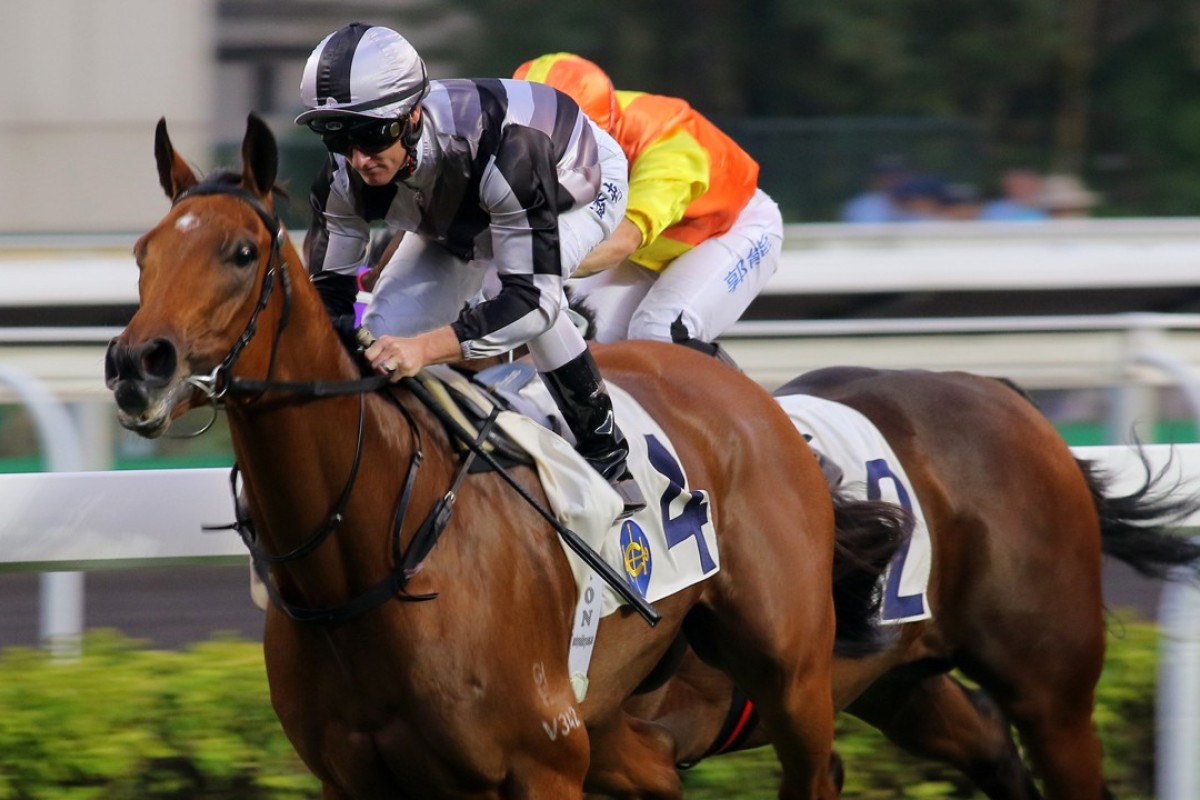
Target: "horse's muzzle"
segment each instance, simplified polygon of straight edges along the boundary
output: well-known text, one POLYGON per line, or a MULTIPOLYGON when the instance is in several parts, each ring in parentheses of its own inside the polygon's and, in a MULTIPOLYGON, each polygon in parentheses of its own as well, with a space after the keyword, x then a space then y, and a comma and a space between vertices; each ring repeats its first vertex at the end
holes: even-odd
POLYGON ((167 386, 175 374, 178 364, 177 350, 171 342, 164 338, 156 338, 137 345, 129 345, 116 338, 109 343, 105 359, 105 377, 107 387, 113 391, 118 406, 127 413, 140 414, 148 407, 152 390, 167 386))

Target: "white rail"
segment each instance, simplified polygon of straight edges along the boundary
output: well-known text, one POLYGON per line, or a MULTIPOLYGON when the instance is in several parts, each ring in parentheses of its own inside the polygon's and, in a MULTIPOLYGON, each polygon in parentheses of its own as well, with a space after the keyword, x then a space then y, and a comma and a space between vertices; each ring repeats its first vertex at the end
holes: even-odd
MULTIPOLYGON (((84 461, 80 435, 62 403, 50 393, 45 386, 27 374, 0 364, 0 383, 14 391, 34 420, 40 445, 52 474, 83 469, 84 461)), ((81 642, 84 598, 83 575, 60 565, 49 565, 40 578, 40 639, 60 660, 78 657, 81 642)))
MULTIPOLYGON (((966 290, 970 291, 1181 286, 1200 286, 1195 264, 1200 263, 1200 218, 1071 220, 1024 223, 976 222, 872 225, 800 224, 786 227, 780 268, 764 292, 769 295, 966 290)), ((136 303, 137 271, 131 253, 136 233, 86 237, 0 237, 0 282, 5 288, 0 307, 123 304, 136 303)), ((291 232, 298 245, 303 239, 303 231, 291 232)))
MULTIPOLYGON (((245 550, 237 534, 230 531, 204 532, 202 526, 229 523, 234 518, 228 468, 204 468, 200 469, 0 474, 0 550, 0 569, 34 571, 49 569, 87 570, 204 561, 223 563, 245 559, 245 550)), ((1143 467, 1131 447, 1074 447, 1077 456, 1095 461, 1114 476, 1113 492, 1132 492, 1144 479, 1143 467)), ((1200 487, 1200 444, 1178 445, 1149 445, 1144 448, 1153 469, 1169 468, 1169 479, 1186 481, 1200 487)), ((1181 524, 1200 527, 1200 514, 1181 524)))
MULTIPOLYGON (((1029 389, 1050 388, 1104 387, 1131 383, 1161 385, 1171 380, 1160 367, 1168 361, 1200 372, 1200 314, 1132 314, 1065 317, 986 317, 982 318, 739 322, 720 340, 749 376, 771 389, 805 371, 838 364, 886 368, 899 366, 938 370, 965 370, 1009 377, 1029 389), (1137 356, 1154 352, 1154 358, 1137 356)), ((103 381, 105 347, 119 328, 0 328, 0 361, 31 374, 63 399, 109 401, 103 381)), ((5 399, 0 385, 0 403, 5 399)))
POLYGON ((1200 587, 1193 583, 1174 582, 1165 586, 1160 602, 1159 622, 1162 632, 1156 702, 1156 780, 1158 800, 1194 800, 1200 796, 1200 763, 1196 760, 1200 750, 1200 612, 1200 587))

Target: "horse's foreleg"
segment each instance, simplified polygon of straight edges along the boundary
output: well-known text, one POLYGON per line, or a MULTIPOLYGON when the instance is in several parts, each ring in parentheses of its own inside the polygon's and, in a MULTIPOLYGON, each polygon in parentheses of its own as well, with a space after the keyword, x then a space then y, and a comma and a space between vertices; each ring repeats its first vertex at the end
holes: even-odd
POLYGON ((538 726, 539 734, 509 756, 509 770, 496 794, 479 795, 491 798, 496 797, 508 800, 583 800, 584 781, 590 759, 590 734, 585 727, 550 726, 547 730, 539 721, 538 726), (539 732, 544 729, 548 738, 543 738, 539 732))
POLYGON ((766 727, 772 731, 773 741, 784 774, 779 794, 780 800, 823 800, 837 798, 840 794, 831 769, 833 761, 832 745, 834 726, 834 715, 828 670, 808 669, 792 675, 790 688, 784 692, 775 711, 759 706, 766 727))
POLYGON ((675 742, 669 731, 658 725, 620 713, 614 723, 589 731, 592 744, 592 759, 586 784, 589 791, 624 800, 681 800, 682 792, 676 767, 675 742))
POLYGON ((877 728, 893 742, 913 754, 947 763, 965 773, 977 788, 992 800, 1038 800, 1041 796, 1013 741, 1008 721, 986 694, 967 688, 947 674, 930 674, 915 665, 896 669, 882 677, 848 707, 847 711, 877 728))

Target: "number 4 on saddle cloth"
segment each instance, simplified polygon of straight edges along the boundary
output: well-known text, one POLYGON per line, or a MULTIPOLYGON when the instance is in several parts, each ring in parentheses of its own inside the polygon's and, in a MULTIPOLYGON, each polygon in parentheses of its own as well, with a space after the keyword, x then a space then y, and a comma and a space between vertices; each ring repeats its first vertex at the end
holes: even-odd
MULTIPOLYGON (((624 504, 609 483, 578 454, 553 400, 531 365, 515 362, 488 368, 469 378, 449 366, 428 366, 418 377, 434 395, 448 405, 452 401, 467 419, 485 419, 495 405, 501 406, 494 425, 534 462, 551 510, 562 524, 576 533, 621 574, 636 592, 651 604, 718 572, 721 563, 706 491, 690 488, 675 449, 661 428, 629 394, 608 381, 615 415, 629 445, 628 465, 649 503, 629 518, 617 520, 624 504)), ((570 654, 570 669, 578 700, 586 693, 586 676, 598 620, 619 608, 620 598, 568 548, 564 548, 580 592, 570 654)), ((506 443, 498 443, 502 452, 512 447, 506 443)))

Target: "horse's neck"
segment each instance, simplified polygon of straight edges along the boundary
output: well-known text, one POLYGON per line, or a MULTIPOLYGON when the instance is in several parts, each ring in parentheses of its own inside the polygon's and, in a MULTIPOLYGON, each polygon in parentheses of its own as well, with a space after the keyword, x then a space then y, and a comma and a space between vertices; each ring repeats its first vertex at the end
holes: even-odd
MULTIPOLYGON (((377 398, 349 394, 317 399, 300 392, 272 390, 258 396, 236 396, 228 405, 228 416, 235 456, 258 508, 272 518, 274 529, 294 525, 303 530, 316 527, 338 497, 354 469, 361 414, 365 437, 378 437, 383 409, 377 398)), ((235 367, 235 376, 256 381, 268 378, 272 381, 305 383, 353 381, 361 376, 331 325, 319 297, 299 268, 293 268, 293 299, 288 321, 275 343, 282 303, 274 300, 270 314, 264 313, 254 340, 254 350, 235 367)), ((408 447, 403 437, 395 437, 398 449, 408 447)))
POLYGON ((245 377, 266 378, 267 368, 272 370, 271 378, 283 381, 328 381, 351 380, 359 377, 357 369, 332 325, 319 295, 309 279, 294 249, 289 246, 285 252, 284 262, 290 281, 284 281, 282 274, 276 278, 277 284, 269 313, 265 313, 258 326, 256 359, 247 368, 253 373, 245 377), (292 285, 290 307, 276 347, 274 341, 283 314, 288 282, 292 285), (274 350, 274 366, 269 365, 274 350))

